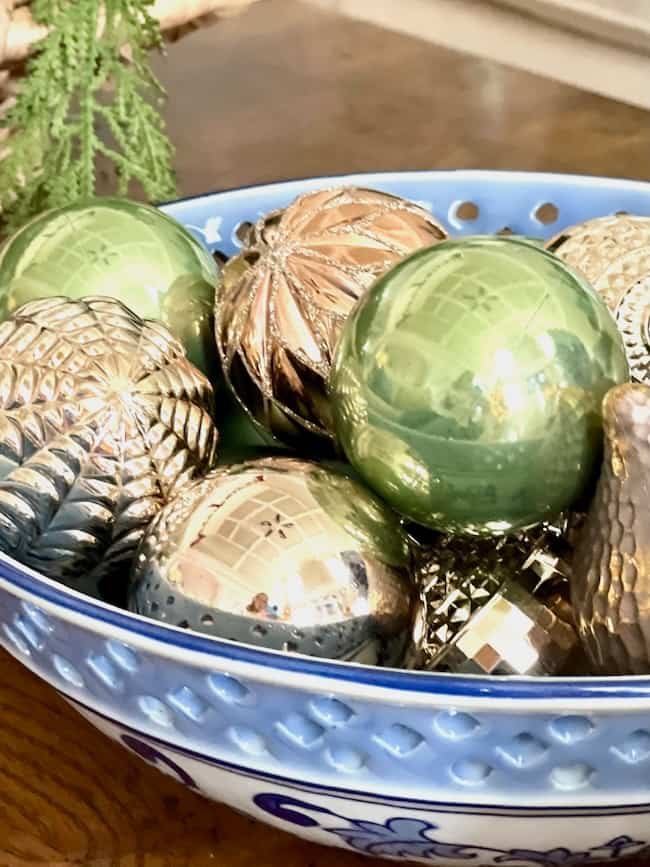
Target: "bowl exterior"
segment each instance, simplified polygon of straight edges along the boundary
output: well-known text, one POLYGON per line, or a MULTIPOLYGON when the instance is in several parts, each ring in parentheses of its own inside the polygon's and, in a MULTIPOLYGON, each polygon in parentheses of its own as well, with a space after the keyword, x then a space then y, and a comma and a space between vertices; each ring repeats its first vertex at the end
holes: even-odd
MULTIPOLYGON (((183 783, 247 813, 318 842, 347 847, 360 853, 418 862, 549 864, 594 862, 650 853, 650 681, 586 681, 574 684, 462 678, 372 670, 241 649, 224 642, 195 637, 90 602, 5 558, 0 558, 0 642, 104 732, 183 783)), ((505 226, 521 234, 546 237, 557 230, 536 220, 537 207, 549 201, 558 208, 562 225, 621 209, 650 215, 650 184, 537 175, 451 172, 366 176, 344 179, 416 199, 456 233, 493 232, 505 226), (471 226, 458 220, 456 210, 463 200, 474 201, 480 214, 471 226)), ((165 207, 213 250, 235 253, 239 224, 291 201, 299 192, 340 183, 343 179, 327 179, 221 193, 165 207)))
POLYGON ((426 862, 442 859, 452 864, 480 858, 479 863, 548 863, 596 861, 650 851, 650 806, 647 789, 650 748, 649 701, 604 699, 572 706, 553 698, 507 699, 447 693, 442 678, 439 689, 409 695, 390 688, 370 688, 354 682, 246 663, 221 653, 196 653, 57 606, 0 581, 0 615, 3 645, 19 660, 58 690, 79 712, 110 737, 191 788, 257 818, 317 842, 346 847, 366 854, 426 862))

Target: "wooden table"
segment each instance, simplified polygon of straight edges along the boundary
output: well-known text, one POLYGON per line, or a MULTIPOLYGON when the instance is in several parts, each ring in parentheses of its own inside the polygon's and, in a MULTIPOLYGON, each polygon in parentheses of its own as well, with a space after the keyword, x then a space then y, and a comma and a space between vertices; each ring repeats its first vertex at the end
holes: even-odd
MULTIPOLYGON (((157 64, 170 93, 169 126, 178 148, 179 179, 186 194, 266 180, 360 170, 455 167, 485 167, 568 171, 650 178, 650 116, 643 112, 540 79, 314 10, 293 0, 268 0, 243 16, 189 36, 171 49, 168 60, 157 64)), ((319 867, 381 864, 358 856, 306 844, 200 799, 100 736, 47 687, 4 654, 0 655, 0 867, 164 867, 319 867)))

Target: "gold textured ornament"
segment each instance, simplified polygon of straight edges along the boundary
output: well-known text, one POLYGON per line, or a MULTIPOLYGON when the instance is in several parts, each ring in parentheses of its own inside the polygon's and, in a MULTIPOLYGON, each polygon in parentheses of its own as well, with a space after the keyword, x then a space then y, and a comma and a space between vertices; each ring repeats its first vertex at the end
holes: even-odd
POLYGON ((570 609, 559 599, 560 604, 542 603, 516 582, 504 582, 499 589, 445 648, 436 661, 435 667, 438 671, 471 674, 542 676, 559 674, 569 661, 579 642, 572 621, 570 609))
POLYGON ((572 566, 572 600, 581 637, 594 666, 604 674, 649 674, 650 668, 650 387, 642 384, 627 384, 611 390, 605 398, 603 408, 605 451, 602 469, 593 501, 577 541, 572 566))
POLYGON ((597 218, 564 230, 548 242, 547 249, 583 274, 605 301, 614 316, 624 340, 632 379, 650 385, 650 217, 621 214, 607 217, 597 218))
POLYGON ((26 303, 0 326, 0 550, 46 575, 111 602, 121 602, 129 562, 145 528, 164 503, 184 484, 213 464, 218 433, 212 419, 213 399, 211 384, 187 359, 180 343, 159 322, 142 320, 118 301, 107 297, 88 297, 78 300, 53 298, 26 303))
POLYGON ((615 311, 617 325, 623 337, 626 354, 630 369, 631 380, 650 385, 650 248, 648 248, 648 270, 645 276, 632 284, 622 296, 615 311))
POLYGON ((268 214, 246 233, 250 246, 225 266, 216 291, 215 326, 217 343, 227 381, 251 417, 281 440, 291 440, 308 432, 322 437, 331 436, 332 422, 326 384, 339 331, 357 300, 378 277, 411 252, 446 238, 445 231, 428 212, 411 202, 380 192, 356 188, 337 188, 301 195, 286 209, 268 214))
POLYGON ((632 283, 650 271, 650 217, 618 214, 594 219, 564 229, 546 243, 546 248, 582 274, 600 294, 614 313, 622 297, 632 283))
POLYGON ((218 637, 272 649, 378 665, 399 665, 410 647, 418 597, 410 574, 411 556, 407 537, 397 517, 361 485, 332 467, 294 459, 276 457, 224 468, 187 487, 158 515, 145 536, 135 563, 130 608, 151 618, 218 637))
POLYGON ((440 535, 433 541, 418 548, 416 575, 422 594, 423 624, 418 654, 413 657, 412 667, 460 673, 519 674, 555 674, 565 665, 577 643, 577 637, 567 610, 569 542, 567 538, 568 518, 554 524, 541 527, 530 533, 508 538, 492 539, 440 535))

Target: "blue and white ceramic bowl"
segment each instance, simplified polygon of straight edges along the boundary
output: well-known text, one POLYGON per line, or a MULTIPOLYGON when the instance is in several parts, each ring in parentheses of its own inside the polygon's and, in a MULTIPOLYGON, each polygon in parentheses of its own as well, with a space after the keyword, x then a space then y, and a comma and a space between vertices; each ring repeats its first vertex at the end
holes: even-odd
MULTIPOLYGON (((0 562, 0 641, 9 651, 51 684, 102 731, 187 785, 255 817, 318 842, 347 847, 362 853, 420 862, 546 864, 593 862, 650 852, 650 678, 559 680, 506 679, 402 672, 320 661, 254 649, 183 632, 92 601, 4 558, 0 562)), ((195 232, 209 247, 235 252, 237 225, 290 202, 299 192, 346 182, 383 189, 421 202, 456 234, 496 231, 506 226, 518 233, 544 237, 571 223, 621 210, 650 215, 650 183, 563 176, 470 172, 384 174, 290 182, 209 195, 168 205, 165 210, 195 232), (479 215, 469 223, 458 218, 458 206, 466 200, 475 203, 479 215), (559 214, 553 225, 538 221, 540 204, 554 204, 559 214)))

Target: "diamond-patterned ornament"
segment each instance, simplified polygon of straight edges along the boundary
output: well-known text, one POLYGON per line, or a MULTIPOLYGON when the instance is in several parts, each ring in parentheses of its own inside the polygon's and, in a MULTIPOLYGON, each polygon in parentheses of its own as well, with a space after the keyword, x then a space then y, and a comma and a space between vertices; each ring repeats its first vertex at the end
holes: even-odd
POLYGON ((615 309, 630 280, 638 279, 650 252, 650 218, 625 214, 617 214, 589 220, 563 230, 547 242, 546 248, 582 274, 601 294, 610 308, 615 309))
POLYGON ((436 669, 458 673, 516 675, 554 675, 560 670, 576 647, 578 640, 573 624, 564 619, 564 608, 541 603, 525 589, 514 582, 506 582, 443 650, 436 661, 436 669))
POLYGON ((568 593, 566 557, 569 553, 566 519, 511 538, 490 539, 441 535, 419 548, 417 572, 423 603, 425 625, 416 666, 430 669, 482 673, 551 673, 562 664, 577 642, 573 627, 567 621, 563 599, 568 593))

